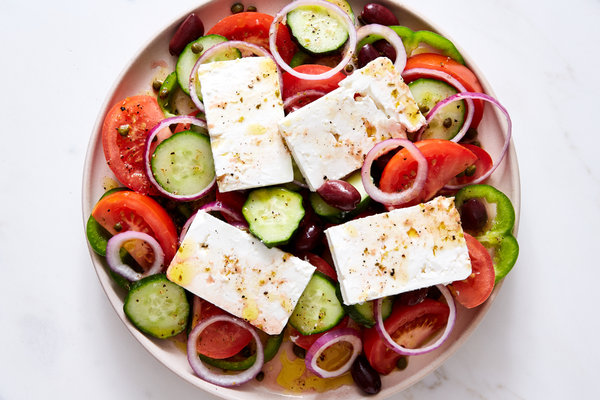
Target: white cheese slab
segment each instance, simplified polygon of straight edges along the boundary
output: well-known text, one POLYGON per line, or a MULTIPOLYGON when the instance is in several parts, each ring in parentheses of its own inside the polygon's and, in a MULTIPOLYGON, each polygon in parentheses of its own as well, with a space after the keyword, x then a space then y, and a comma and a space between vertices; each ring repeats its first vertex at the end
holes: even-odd
POLYGON ((197 214, 167 271, 168 279, 206 300, 236 316, 245 320, 270 335, 279 334, 284 328, 298 300, 309 281, 315 269, 311 264, 276 248, 269 248, 253 236, 201 210, 197 214))
POLYGON ((340 87, 311 103, 289 114, 279 122, 279 129, 311 191, 316 191, 327 179, 340 179, 361 167, 367 154, 375 144, 392 137, 406 137, 406 132, 420 129, 425 123, 425 119, 421 114, 408 87, 403 81, 400 73, 387 58, 378 58, 339 83, 340 87))
POLYGON ((325 231, 337 273, 344 303, 349 305, 409 291, 438 284, 442 284, 465 279, 471 274, 471 264, 459 214, 454 204, 454 199, 440 196, 430 202, 350 221, 330 228, 325 231))
POLYGON ((291 157, 278 131, 278 121, 284 117, 283 105, 276 64, 268 57, 247 57, 234 60, 213 62, 201 65, 198 70, 198 78, 201 84, 201 88, 219 190, 223 192, 287 183, 293 180, 293 173, 291 157))

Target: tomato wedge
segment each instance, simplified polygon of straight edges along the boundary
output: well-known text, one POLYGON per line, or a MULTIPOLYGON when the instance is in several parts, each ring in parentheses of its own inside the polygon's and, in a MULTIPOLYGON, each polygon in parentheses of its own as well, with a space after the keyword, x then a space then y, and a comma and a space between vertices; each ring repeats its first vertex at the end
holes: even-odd
MULTIPOLYGON (((483 93, 483 89, 479 81, 473 72, 468 68, 449 57, 433 53, 423 53, 408 57, 405 70, 416 68, 423 68, 436 70, 448 73, 460 82, 464 86, 467 91, 483 93)), ((484 102, 480 100, 474 100, 474 112, 471 127, 477 128, 483 116, 484 102)), ((426 73, 421 75, 416 75, 405 81, 407 84, 419 78, 427 77, 426 73)))
MULTIPOLYGON (((308 80, 298 78, 286 72, 282 74, 283 86, 282 95, 284 100, 300 92, 308 90, 316 90, 328 93, 337 88, 338 88, 338 83, 347 76, 340 71, 330 78, 321 80, 308 80)), ((332 69, 328 66, 313 64, 304 64, 294 68, 295 71, 302 73, 316 75, 324 73, 332 69)))
MULTIPOLYGON (((438 191, 458 174, 477 161, 477 156, 471 151, 459 144, 444 139, 429 139, 414 143, 427 160, 429 169, 428 174, 423 190, 417 198, 401 207, 417 204, 431 199, 438 191)), ((414 158, 406 149, 402 149, 392 157, 385 167, 380 180, 380 187, 383 192, 394 192, 402 190, 412 184, 417 170, 417 163, 414 158)))
MULTIPOLYGON (((197 352, 213 359, 223 359, 231 357, 237 354, 250 343, 253 337, 251 333, 247 330, 229 322, 219 321, 207 327, 201 334, 197 343, 197 352)), ((216 315, 229 315, 227 312, 209 302, 195 296, 194 301, 194 313, 193 317, 194 327, 200 321, 216 315)))
POLYGON ((164 116, 155 98, 151 96, 141 95, 126 98, 113 106, 106 115, 102 128, 102 145, 107 163, 117 178, 122 184, 135 191, 143 194, 158 195, 158 191, 149 180, 146 174, 144 159, 144 151, 147 137, 151 129, 162 120, 164 116))
MULTIPOLYGON (((165 265, 168 265, 174 256, 177 249, 178 238, 176 228, 167 212, 153 199, 145 195, 130 191, 120 191, 109 195, 101 199, 93 209, 92 215, 100 225, 113 235, 122 232, 131 230, 146 233, 154 237, 159 243, 165 254, 165 265)), ((125 247, 142 267, 152 264, 152 255, 148 245, 138 244, 133 248, 125 247)))
POLYGON ((492 259, 486 248, 476 239, 465 232, 464 236, 466 240, 472 267, 472 273, 467 279, 453 282, 449 287, 456 300, 466 308, 473 308, 478 306, 487 300, 493 291, 495 280, 495 273, 492 259))
MULTIPOLYGON (((427 298, 420 303, 412 306, 400 304, 395 304, 390 316, 384 322, 384 326, 396 342, 406 348, 418 348, 428 341, 435 333, 446 325, 449 314, 449 308, 447 304, 427 298)), ((371 366, 381 374, 388 374, 396 367, 396 363, 402 356, 389 349, 374 327, 363 330, 363 350, 371 366)))
POLYGON ((470 144, 463 144, 461 145, 473 152, 477 156, 477 160, 474 164, 475 168, 475 173, 470 176, 466 175, 459 176, 448 183, 454 185, 462 185, 467 184, 482 176, 486 173, 491 169, 493 165, 493 161, 489 153, 480 147, 470 144))
MULTIPOLYGON (((239 40, 249 42, 260 46, 269 50, 269 29, 275 17, 266 14, 257 12, 243 12, 228 16, 222 19, 207 32, 206 35, 217 34, 225 37, 230 40, 239 40)), ((277 35, 276 42, 277 48, 283 59, 286 63, 290 62, 297 49, 293 41, 289 31, 285 25, 281 24, 277 35)))

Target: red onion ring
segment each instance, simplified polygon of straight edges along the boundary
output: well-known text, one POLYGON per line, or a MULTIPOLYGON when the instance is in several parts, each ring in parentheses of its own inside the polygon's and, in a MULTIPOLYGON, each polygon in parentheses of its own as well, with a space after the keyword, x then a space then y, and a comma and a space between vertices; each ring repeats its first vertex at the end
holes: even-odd
POLYGON ((292 107, 292 112, 302 107, 293 107, 302 100, 309 98, 319 98, 325 95, 326 93, 322 91, 316 90, 306 90, 297 93, 292 96, 288 98, 284 101, 283 105, 284 111, 292 107))
MULTIPOLYGON (((206 204, 201 207, 198 211, 211 212, 217 211, 230 217, 232 221, 230 224, 239 228, 244 229, 248 227, 247 221, 245 219, 242 215, 232 208, 217 200, 206 204)), ((190 216, 183 226, 180 235, 179 242, 182 243, 189 228, 195 217, 197 213, 195 213, 191 216, 190 216)))
POLYGON ((191 367, 198 377, 204 380, 217 385, 225 387, 237 386, 252 380, 261 370, 264 364, 264 353, 262 343, 254 328, 247 323, 232 316, 228 315, 216 315, 201 322, 189 333, 187 344, 187 357, 191 367), (221 321, 229 322, 237 325, 251 333, 256 343, 256 359, 253 365, 248 369, 240 373, 234 375, 217 373, 205 366, 197 354, 197 342, 200 335, 206 328, 214 323, 221 321))
MULTIPOLYGON (((426 68, 412 68, 403 72, 402 76, 405 80, 409 80, 416 75, 418 76, 425 75, 440 79, 454 87, 462 93, 468 90, 455 78, 449 74, 443 71, 434 70, 426 68)), ((459 131, 450 141, 456 142, 460 141, 464 136, 471 125, 474 113, 474 102, 470 99, 466 99, 467 107, 466 111, 467 115, 463 124, 463 125, 459 131)), ((426 121, 428 125, 434 117, 433 108, 426 116, 426 121)), ((426 126, 419 132, 419 137, 426 128, 426 126)), ((434 109, 438 110, 437 105, 434 109)), ((441 100, 438 104, 442 102, 441 100)))
POLYGON ((376 300, 374 306, 374 315, 376 322, 376 329, 380 336, 384 341, 388 348, 399 354, 407 356, 425 354, 438 348, 446 341, 454 326, 456 318, 456 307, 453 297, 448 289, 443 285, 436 285, 446 300, 449 308, 449 312, 448 321, 445 329, 442 335, 432 344, 428 346, 416 349, 410 349, 402 346, 395 342, 385 328, 382 317, 381 307, 382 303, 382 298, 376 300))
POLYGON ((194 117, 182 115, 165 119, 163 120, 150 131, 146 141, 144 156, 144 160, 146 169, 146 173, 150 181, 157 189, 163 195, 174 200, 183 201, 191 201, 202 197, 208 193, 216 184, 216 177, 204 188, 198 192, 190 195, 177 195, 169 192, 160 186, 154 177, 151 166, 151 152, 154 139, 162 129, 167 128, 173 124, 190 124, 205 128, 207 127, 206 122, 194 117))
POLYGON ((507 121, 507 132, 504 139, 504 144, 498 159, 485 174, 470 182, 459 185, 448 185, 444 186, 444 189, 453 190, 457 190, 466 186, 480 183, 489 178, 503 160, 506 155, 512 135, 512 121, 508 112, 505 107, 494 98, 486 94, 474 92, 462 92, 449 97, 439 102, 430 112, 430 115, 438 111, 438 109, 451 102, 463 99, 473 99, 486 101, 498 107, 505 116, 507 121))
POLYGON ((134 231, 124 231, 113 236, 108 240, 106 252, 106 256, 107 262, 111 270, 130 281, 137 281, 147 276, 153 275, 161 272, 164 259, 164 252, 156 239, 146 233, 134 231), (154 261, 152 265, 146 272, 142 273, 137 272, 127 265, 122 262, 120 255, 120 250, 124 243, 131 240, 142 240, 150 245, 154 253, 154 261))
POLYGON ((357 34, 357 41, 359 42, 368 35, 376 35, 381 37, 391 44, 394 48, 396 52, 396 58, 394 62, 395 67, 400 73, 404 70, 407 60, 407 54, 402 40, 397 33, 387 26, 376 24, 369 24, 358 29, 357 34))
MULTIPOLYGON (((196 62, 190 73, 189 82, 189 90, 191 99, 199 110, 203 112, 205 111, 204 105, 198 98, 195 88, 195 84, 197 77, 197 71, 200 65, 204 63, 209 58, 213 56, 217 53, 227 49, 234 48, 248 51, 256 55, 271 58, 277 66, 276 60, 268 51, 262 47, 257 45, 242 41, 227 41, 212 46, 203 53, 196 62)), ((278 68, 278 72, 280 87, 282 87, 282 80, 280 72, 278 68)))
POLYGON ((421 152, 412 142, 407 139, 397 138, 392 138, 376 144, 368 153, 361 169, 361 176, 363 185, 366 191, 372 199, 387 206, 404 204, 412 200, 417 197, 424 187, 428 172, 428 166, 427 161, 421 152), (401 192, 392 193, 384 192, 377 187, 374 183, 371 176, 371 166, 376 158, 401 145, 408 150, 418 163, 417 173, 412 186, 408 189, 401 192))
POLYGON ((271 53, 279 66, 287 72, 300 79, 309 80, 321 80, 330 78, 343 69, 351 60, 356 48, 357 38, 355 27, 353 22, 345 11, 339 7, 325 0, 297 0, 292 2, 279 11, 272 22, 269 33, 269 44, 271 53), (299 72, 295 70, 283 60, 277 48, 276 41, 279 24, 285 20, 288 13, 294 9, 304 6, 320 6, 332 12, 342 19, 347 25, 349 37, 344 48, 344 56, 340 62, 332 69, 320 74, 308 74, 299 72))
POLYGON ((350 370, 351 366, 362 350, 362 341, 359 332, 351 328, 341 328, 328 331, 313 343, 306 353, 305 362, 307 369, 322 378, 330 378, 339 376, 350 370), (353 353, 347 362, 337 370, 331 371, 326 370, 318 366, 317 362, 324 350, 338 342, 349 342, 353 348, 353 353))

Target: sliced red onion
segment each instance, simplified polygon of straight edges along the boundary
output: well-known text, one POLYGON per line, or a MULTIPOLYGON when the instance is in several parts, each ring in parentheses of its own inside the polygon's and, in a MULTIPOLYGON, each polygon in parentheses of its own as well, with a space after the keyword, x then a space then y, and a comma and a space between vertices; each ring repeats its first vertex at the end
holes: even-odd
POLYGON ((305 362, 307 368, 316 375, 322 378, 330 378, 339 376, 350 370, 353 363, 362 350, 362 341, 359 332, 351 328, 341 328, 328 331, 313 343, 306 353, 305 362), (324 350, 339 342, 349 342, 353 348, 353 353, 347 362, 337 370, 329 371, 319 367, 317 362, 324 350))
POLYGON ((176 116, 163 120, 150 131, 146 141, 146 145, 144 154, 144 158, 146 169, 146 173, 150 181, 157 189, 163 195, 174 200, 183 201, 190 201, 198 199, 207 194, 216 185, 216 177, 204 188, 198 192, 190 195, 179 195, 171 193, 166 190, 158 183, 154 177, 151 166, 151 151, 154 144, 153 142, 155 138, 162 129, 167 128, 171 125, 176 124, 189 124, 198 126, 206 129, 207 126, 205 121, 191 116, 176 116))
POLYGON ((415 349, 406 348, 395 342, 385 328, 382 317, 381 307, 382 303, 382 299, 376 299, 374 306, 374 315, 376 322, 376 329, 380 336, 384 341, 388 348, 399 354, 408 356, 424 354, 439 348, 446 340, 451 332, 454 326, 456 318, 456 307, 453 297, 448 289, 443 285, 436 285, 446 300, 449 308, 449 314, 447 323, 443 333, 435 342, 428 346, 415 349))
POLYGON ((246 322, 229 315, 216 315, 201 322, 189 333, 187 344, 187 357, 191 367, 198 377, 204 380, 217 385, 225 387, 237 386, 252 380, 261 370, 264 364, 264 353, 262 343, 254 328, 246 322), (220 321, 229 322, 249 331, 252 335, 256 343, 256 359, 253 365, 248 369, 235 375, 219 373, 205 366, 197 354, 197 342, 201 334, 206 328, 214 323, 220 321))
POLYGON ((137 281, 147 276, 153 275, 161 272, 164 259, 164 252, 156 239, 146 233, 134 231, 126 231, 113 236, 108 240, 106 252, 106 257, 109 267, 116 273, 132 282, 137 281), (140 273, 132 269, 130 266, 123 263, 120 256, 120 250, 124 243, 131 240, 141 240, 149 244, 154 253, 154 261, 150 268, 145 273, 140 273))
POLYGON ((376 24, 369 24, 358 29, 357 34, 357 41, 360 41, 364 38, 370 35, 377 35, 384 39, 392 45, 396 52, 396 58, 394 61, 394 65, 397 70, 401 72, 404 70, 407 60, 407 54, 402 40, 397 33, 387 26, 376 24))
MULTIPOLYGON (((221 214, 225 214, 230 217, 232 221, 230 224, 239 228, 244 229, 248 227, 247 221, 245 219, 242 214, 238 213, 237 211, 218 200, 206 204, 202 206, 199 210, 207 212, 220 212, 221 214)), ((182 243, 188 230, 196 215, 195 212, 185 223, 182 228, 179 239, 179 242, 182 243)))
MULTIPOLYGON (((199 99, 195 89, 195 85, 197 77, 197 71, 200 65, 206 62, 208 59, 216 54, 225 50, 234 48, 240 50, 245 50, 250 52, 254 55, 271 58, 277 66, 277 63, 274 58, 267 50, 260 46, 250 43, 242 41, 227 41, 212 46, 203 53, 196 62, 190 73, 189 82, 189 88, 190 96, 196 107, 203 112, 205 111, 204 105, 199 99)), ((280 87, 282 87, 281 76, 278 68, 280 87)))
MULTIPOLYGON (((403 72, 402 75, 405 80, 410 80, 416 76, 420 76, 425 75, 440 79, 454 87, 462 93, 468 90, 455 78, 446 72, 425 68, 412 68, 403 72)), ((464 136, 471 125, 474 113, 474 104, 471 98, 467 98, 466 101, 467 104, 466 117, 462 127, 456 135, 450 140, 454 142, 459 142, 464 136)), ((436 114, 432 111, 439 108, 437 106, 426 114, 426 121, 428 125, 436 114)), ((420 131, 419 136, 426 128, 426 126, 420 131)), ((442 103, 441 100, 438 104, 442 103)))
POLYGON ((436 112, 442 107, 454 101, 465 99, 473 100, 473 99, 486 101, 498 107, 505 116, 507 121, 507 132, 504 139, 504 144, 498 159, 487 172, 473 181, 459 185, 448 185, 444 186, 444 189, 453 190, 457 190, 466 186, 480 183, 486 180, 495 170, 503 160, 507 152, 510 142, 512 134, 512 121, 508 112, 505 107, 494 98, 486 94, 473 92, 462 92, 449 97, 437 103, 435 107, 430 111, 430 115, 436 112))
POLYGON ((343 69, 351 60, 356 48, 357 38, 355 27, 353 22, 345 11, 339 7, 325 0, 297 0, 292 2, 279 11, 271 25, 269 33, 269 44, 271 53, 279 66, 287 72, 300 79, 309 80, 321 80, 330 78, 343 69), (349 36, 344 48, 342 60, 332 69, 320 74, 312 74, 302 73, 295 70, 283 60, 277 48, 276 41, 278 31, 280 23, 284 22, 288 13, 293 10, 303 6, 317 6, 325 8, 338 16, 346 23, 349 36))
POLYGON ((407 139, 397 138, 392 138, 379 143, 372 148, 367 155, 363 164, 361 171, 362 182, 366 192, 372 199, 387 206, 404 204, 416 198, 423 189, 428 173, 428 166, 427 161, 421 152, 412 142, 407 139), (376 158, 402 145, 414 158, 418 164, 416 176, 412 186, 404 191, 392 193, 384 192, 377 187, 374 183, 371 176, 371 166, 376 158))
POLYGON ((285 100, 283 106, 284 110, 292 108, 292 112, 296 110, 301 107, 295 107, 297 103, 301 102, 303 100, 308 98, 308 99, 312 98, 314 100, 325 95, 326 93, 322 91, 316 90, 306 90, 297 93, 290 97, 285 100))

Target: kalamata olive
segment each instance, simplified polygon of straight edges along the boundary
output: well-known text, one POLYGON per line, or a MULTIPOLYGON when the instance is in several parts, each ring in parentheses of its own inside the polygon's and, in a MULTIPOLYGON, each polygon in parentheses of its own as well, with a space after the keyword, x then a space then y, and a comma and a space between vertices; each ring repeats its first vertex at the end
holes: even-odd
POLYGON ((304 218, 299 227, 295 235, 293 243, 294 248, 299 251, 311 251, 321 243, 323 232, 322 228, 313 221, 308 220, 304 218))
POLYGON ((468 231, 477 232, 484 228, 487 223, 488 219, 487 211, 485 205, 478 198, 471 198, 463 203, 459 211, 461 216, 462 228, 468 231))
POLYGON ((188 43, 200 37, 204 34, 204 27, 202 21, 195 13, 191 13, 181 24, 173 36, 169 44, 169 51, 171 55, 179 55, 188 43))
POLYGON ((374 3, 368 3, 364 8, 361 14, 361 18, 365 23, 370 24, 377 24, 389 26, 392 25, 399 25, 399 21, 390 9, 380 4, 374 3))
POLYGON ((396 51, 394 47, 388 42, 387 41, 382 39, 377 41, 373 43, 374 46, 380 54, 381 55, 386 57, 393 61, 395 61, 396 57, 396 51))
POLYGON ((401 294, 399 300, 401 303, 406 305, 411 306, 421 303, 428 295, 428 288, 417 289, 412 291, 406 292, 401 294))
POLYGON ((361 68, 363 67, 371 61, 379 57, 380 55, 376 48, 371 44, 365 44, 360 50, 358 54, 358 67, 361 68))
POLYGON ((367 394, 378 394, 381 388, 381 379, 379 375, 369 363, 364 355, 359 355, 354 362, 351 368, 351 374, 357 386, 367 394))
POLYGON ((355 187, 349 183, 341 180, 333 180, 333 179, 325 182, 317 191, 318 193, 328 205, 344 211, 349 211, 354 210, 359 203, 361 198, 361 195, 355 187))

